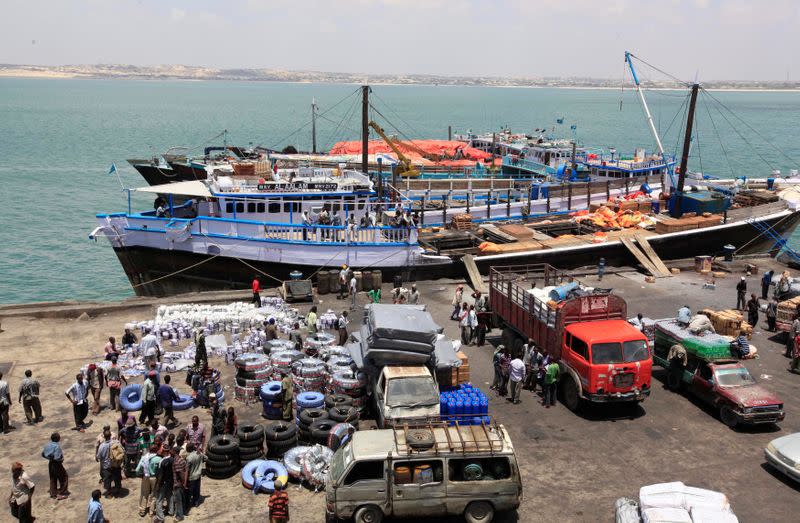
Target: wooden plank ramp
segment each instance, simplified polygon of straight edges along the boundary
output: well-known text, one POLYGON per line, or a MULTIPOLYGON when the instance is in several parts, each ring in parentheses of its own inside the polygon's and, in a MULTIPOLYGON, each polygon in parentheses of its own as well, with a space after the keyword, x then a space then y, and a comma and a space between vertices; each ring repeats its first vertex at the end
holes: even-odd
POLYGON ((633 242, 632 239, 626 236, 620 236, 619 240, 628 250, 645 268, 649 273, 655 277, 665 277, 653 264, 644 252, 637 247, 633 242))
POLYGON ((473 256, 470 254, 466 254, 461 258, 465 266, 474 290, 479 291, 485 295, 488 291, 485 287, 482 278, 476 265, 473 256))
POLYGON ((639 245, 657 270, 665 277, 671 277, 672 275, 670 271, 657 254, 649 243, 648 239, 642 234, 637 232, 634 236, 639 245))

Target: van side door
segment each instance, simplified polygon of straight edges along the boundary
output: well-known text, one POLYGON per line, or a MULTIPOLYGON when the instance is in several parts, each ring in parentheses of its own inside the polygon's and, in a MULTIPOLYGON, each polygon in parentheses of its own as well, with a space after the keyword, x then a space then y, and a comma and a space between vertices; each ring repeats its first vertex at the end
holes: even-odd
POLYGON ((388 506, 387 469, 385 460, 366 460, 355 462, 344 476, 343 483, 336 488, 336 514, 351 515, 358 507, 366 505, 375 505, 379 507, 387 514, 388 506))
POLYGON ((406 461, 394 461, 392 475, 392 512, 394 516, 405 517, 426 517, 447 515, 446 497, 447 493, 445 482, 443 463, 442 459, 421 459, 406 461))

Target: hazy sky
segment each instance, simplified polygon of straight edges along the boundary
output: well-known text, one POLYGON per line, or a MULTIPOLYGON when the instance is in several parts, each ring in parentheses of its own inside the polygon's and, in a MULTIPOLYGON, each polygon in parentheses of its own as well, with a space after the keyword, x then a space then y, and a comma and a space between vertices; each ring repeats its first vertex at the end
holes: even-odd
POLYGON ((142 65, 179 64, 229 68, 272 68, 345 72, 515 76, 583 76, 617 78, 621 76, 625 48, 682 78, 706 80, 743 79, 800 80, 800 0, 226 0, 0 0, 4 12, 0 20, 0 63, 41 64, 47 65, 113 63, 142 65))

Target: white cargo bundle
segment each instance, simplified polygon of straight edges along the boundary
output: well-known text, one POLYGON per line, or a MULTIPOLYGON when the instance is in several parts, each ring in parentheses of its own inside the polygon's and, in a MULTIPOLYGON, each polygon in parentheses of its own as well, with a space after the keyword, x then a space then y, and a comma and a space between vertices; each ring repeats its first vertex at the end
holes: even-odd
POLYGON ((693 523, 738 523, 738 518, 733 513, 728 510, 718 510, 705 507, 693 507, 690 511, 691 518, 693 523))
POLYGON ((640 488, 639 496, 640 504, 642 511, 651 508, 680 508, 685 509, 685 498, 683 493, 685 486, 682 482, 672 482, 668 483, 662 483, 645 486, 640 488))
POLYGON ((661 508, 656 507, 643 510, 642 517, 644 523, 693 523, 689 512, 682 508, 665 507, 661 508))
MULTIPOLYGON (((685 485, 681 482, 668 482, 640 487, 639 500, 642 519, 645 523, 679 523, 683 522, 692 523, 739 523, 732 511, 727 496, 719 492, 685 485)), ((619 505, 615 507, 619 514, 619 505)))
POLYGON ((683 491, 684 497, 684 508, 690 511, 694 508, 706 508, 722 512, 725 511, 730 512, 730 504, 726 495, 719 492, 689 486, 685 486, 683 491))

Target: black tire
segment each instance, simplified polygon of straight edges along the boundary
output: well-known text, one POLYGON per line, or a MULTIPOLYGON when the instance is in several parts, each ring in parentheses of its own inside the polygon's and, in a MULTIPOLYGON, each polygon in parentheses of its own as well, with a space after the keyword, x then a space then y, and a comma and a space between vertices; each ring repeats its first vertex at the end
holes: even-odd
POLYGON ((244 463, 258 459, 262 459, 264 455, 263 451, 257 449, 256 451, 247 453, 240 453, 240 463, 244 463))
POLYGON ((297 433, 298 435, 298 440, 300 441, 307 442, 311 441, 311 435, 310 431, 300 428, 297 433))
POLYGON ((257 379, 256 376, 256 372, 254 371, 238 370, 236 376, 238 378, 246 379, 251 380, 257 379))
POLYGON ((268 442, 275 442, 288 440, 296 437, 297 433, 297 426, 291 423, 283 421, 274 421, 265 427, 264 432, 265 437, 268 442))
POLYGON ((340 423, 345 422, 349 423, 358 422, 360 415, 358 409, 352 406, 339 406, 329 409, 329 419, 340 423))
POLYGON ((719 408, 719 416, 721 421, 730 428, 735 428, 739 422, 738 418, 731 407, 725 405, 719 408))
POLYGON ((317 441, 325 440, 326 442, 330 431, 336 423, 332 420, 328 419, 319 419, 313 422, 310 428, 310 433, 312 438, 317 441))
POLYGON ((328 418, 328 413, 326 410, 318 408, 307 408, 300 411, 299 419, 300 423, 306 427, 310 427, 315 420, 328 418))
POLYGON ((211 438, 207 446, 210 452, 220 455, 231 455, 237 453, 239 448, 239 443, 238 438, 227 435, 216 435, 211 438))
POLYGON ((380 523, 383 519, 383 513, 377 506, 370 505, 360 507, 355 511, 353 519, 354 523, 380 523))
POLYGON ((329 410, 334 407, 347 406, 351 406, 353 403, 353 399, 345 394, 330 394, 325 397, 325 407, 329 410))
POLYGON ((239 464, 239 457, 226 457, 222 458, 215 456, 207 455, 206 468, 221 469, 228 468, 239 464))
POLYGON ((470 503, 466 508, 464 512, 464 517, 467 523, 488 523, 492 521, 494 514, 494 509, 490 502, 482 501, 476 501, 470 503))
POLYGON ((572 377, 566 376, 561 387, 561 400, 570 411, 576 412, 581 407, 581 400, 578 393, 578 389, 576 384, 572 377))
POLYGON ((240 470, 240 466, 236 465, 228 468, 218 469, 212 469, 206 468, 206 475, 208 478, 220 480, 227 479, 233 476, 240 470))
POLYGON ((287 440, 276 442, 270 442, 267 448, 267 455, 273 457, 281 456, 289 450, 297 446, 298 440, 295 436, 294 438, 287 440))
POLYGON ((241 445, 247 442, 251 442, 256 441, 260 443, 264 440, 264 427, 259 424, 247 424, 243 425, 240 425, 237 431, 237 436, 241 445))
POLYGON ((406 442, 411 448, 418 449, 428 449, 434 446, 435 440, 433 433, 429 430, 425 429, 412 429, 407 431, 406 436, 406 442))

